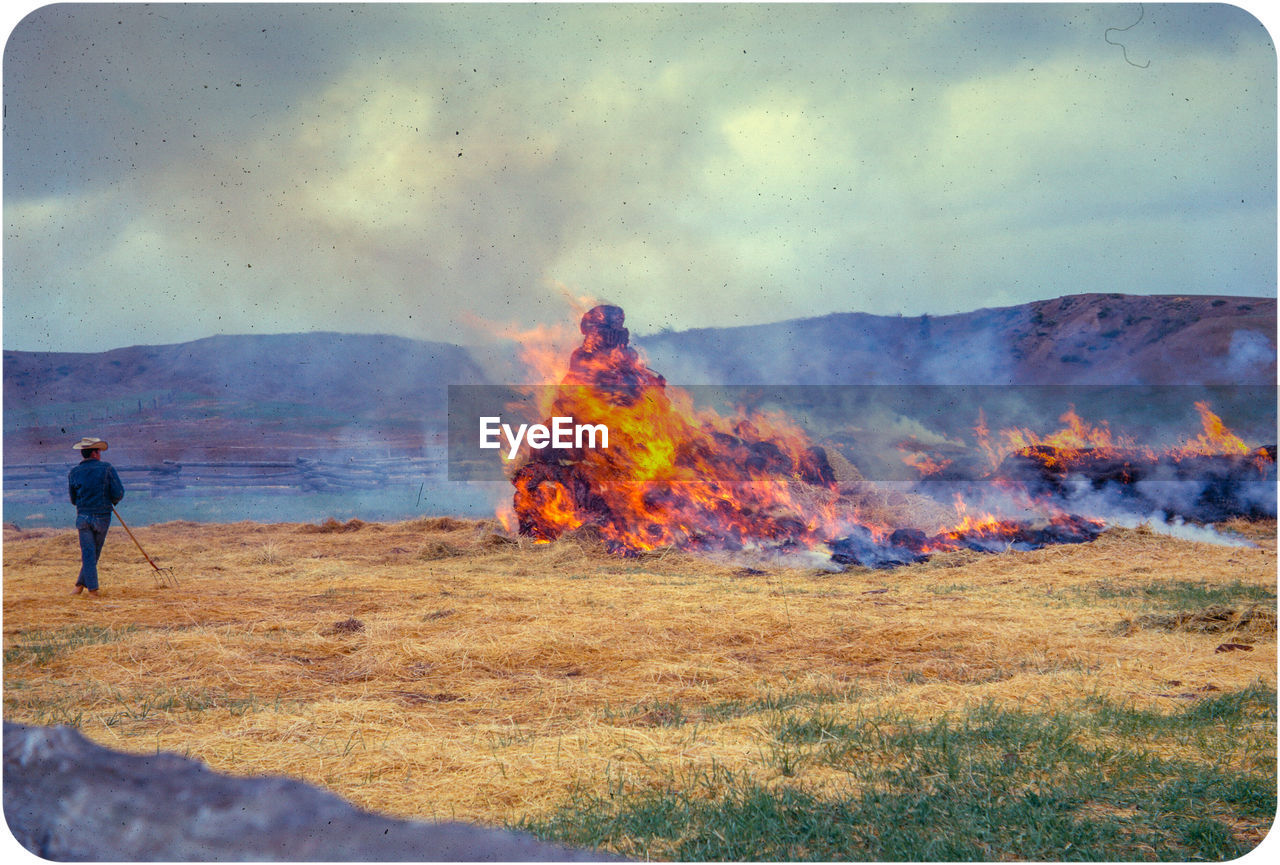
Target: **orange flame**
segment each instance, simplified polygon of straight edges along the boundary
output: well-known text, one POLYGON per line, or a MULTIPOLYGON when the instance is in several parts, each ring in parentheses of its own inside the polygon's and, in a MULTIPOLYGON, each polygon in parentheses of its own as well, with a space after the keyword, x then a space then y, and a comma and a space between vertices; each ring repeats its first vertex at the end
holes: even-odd
POLYGON ((950 459, 946 459, 919 452, 905 453, 902 459, 904 463, 916 469, 923 478, 939 474, 954 462, 950 459))
MULTIPOLYGON (((1178 445, 1159 450, 1139 443, 1130 436, 1113 434, 1108 421, 1091 423, 1082 419, 1072 405, 1059 419, 1065 426, 1052 433, 1041 435, 1029 429, 1018 427, 1001 430, 993 437, 982 409, 973 428, 977 449, 985 456, 990 470, 996 470, 1009 455, 1018 454, 1040 460, 1051 472, 1064 473, 1091 460, 1115 459, 1151 463, 1164 459, 1181 460, 1193 457, 1220 456, 1251 457, 1264 472, 1271 461, 1270 457, 1251 447, 1229 429, 1205 401, 1195 403, 1204 430, 1201 434, 1178 445)), ((916 452, 902 457, 905 463, 916 468, 922 477, 937 474, 952 462, 932 454, 916 452)))
POLYGON ((1203 430, 1201 434, 1185 443, 1179 448, 1174 449, 1173 455, 1178 458, 1226 454, 1243 456, 1251 453, 1252 449, 1229 429, 1217 415, 1212 412, 1207 402, 1201 401, 1195 403, 1195 408, 1200 414, 1203 430))
POLYGON ((986 449, 994 468, 1008 455, 1014 453, 1028 453, 1040 448, 1057 468, 1064 468, 1079 461, 1085 453, 1095 456, 1124 454, 1154 458, 1154 453, 1148 448, 1139 445, 1130 437, 1113 435, 1107 421, 1091 424, 1085 421, 1077 414, 1074 406, 1069 406, 1068 410, 1059 418, 1066 426, 1046 436, 1041 436, 1026 428, 1016 428, 1000 431, 1000 444, 986 449))
POLYGON ((670 545, 734 549, 752 543, 816 543, 823 527, 832 524, 830 509, 821 505, 816 490, 833 484, 830 467, 800 429, 779 413, 745 413, 722 416, 710 408, 697 409, 690 392, 666 384, 628 344, 620 308, 601 306, 588 311, 582 322, 583 344, 573 351, 559 386, 548 389, 547 414, 608 428, 609 447, 581 447, 553 453, 525 449, 513 473, 513 504, 522 533, 548 539, 588 524, 598 527, 608 544, 621 551, 647 550, 670 545), (804 487, 810 488, 803 503, 797 499, 804 487))

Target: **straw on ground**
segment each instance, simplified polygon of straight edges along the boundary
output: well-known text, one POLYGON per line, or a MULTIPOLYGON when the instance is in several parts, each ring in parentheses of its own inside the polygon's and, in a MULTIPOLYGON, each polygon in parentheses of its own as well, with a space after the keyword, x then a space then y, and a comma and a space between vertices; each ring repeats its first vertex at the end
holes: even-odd
MULTIPOLYGON (((4 717, 37 724, 72 723, 101 744, 134 752, 176 750, 232 774, 286 774, 328 787, 365 808, 399 816, 550 825, 569 803, 696 789, 710 801, 731 777, 782 795, 844 796, 888 782, 853 769, 872 763, 912 764, 906 751, 867 752, 848 732, 869 719, 891 727, 959 722, 976 712, 1079 716, 1083 699, 1165 718, 1212 698, 1275 688, 1276 523, 1231 525, 1258 545, 1246 548, 1191 543, 1136 530, 1111 530, 1092 544, 999 554, 953 553, 898 570, 837 572, 785 562, 716 560, 669 550, 624 560, 578 539, 540 545, 508 538, 491 522, 437 518, 390 524, 362 523, 204 525, 179 521, 135 530, 151 555, 182 568, 181 590, 157 586, 124 537, 109 542, 101 568, 101 599, 65 596, 79 564, 74 531, 4 529, 4 717)), ((1257 774, 1274 756, 1274 712, 1247 736, 1215 737, 1212 758, 1192 736, 1156 736, 1147 743, 1163 758, 1257 774)), ((1130 747, 1134 734, 1114 725, 1082 724, 1072 737, 1081 748, 1130 747)), ((1256 817, 1225 811, 1229 837, 1246 846, 1267 830, 1256 817)), ((607 838, 621 852, 689 856, 676 842, 607 838)))

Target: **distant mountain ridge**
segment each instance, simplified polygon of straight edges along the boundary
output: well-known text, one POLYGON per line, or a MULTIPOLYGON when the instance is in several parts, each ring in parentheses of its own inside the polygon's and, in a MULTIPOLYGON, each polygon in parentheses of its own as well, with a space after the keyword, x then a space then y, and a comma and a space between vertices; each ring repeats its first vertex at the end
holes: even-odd
POLYGON ((239 336, 219 335, 179 344, 120 348, 97 353, 4 351, 4 406, 6 411, 52 404, 122 398, 169 391, 219 398, 274 399, 285 401, 324 401, 330 404, 362 406, 373 401, 401 402, 415 399, 437 402, 437 383, 478 383, 485 378, 464 347, 394 336, 315 332, 311 333, 239 336))
POLYGON ((653 367, 675 382, 693 384, 1273 384, 1276 380, 1277 303, 1275 298, 1085 294, 946 316, 897 317, 842 313, 775 324, 661 334, 640 339, 653 367))
MULTIPOLYGON (((413 451, 439 439, 445 427, 448 385, 494 383, 487 359, 458 345, 391 336, 321 333, 211 337, 182 344, 122 348, 98 353, 4 352, 4 462, 43 460, 83 434, 147 439, 149 458, 167 458, 198 445, 213 455, 250 453, 271 458, 317 449, 379 446, 391 452, 413 451)), ((755 326, 699 329, 634 338, 652 366, 674 384, 1210 384, 1273 385, 1276 381, 1277 302, 1275 298, 1085 294, 955 315, 900 317, 847 313, 755 326)))
POLYGON ((65 460, 60 442, 86 434, 128 440, 134 460, 157 462, 163 459, 291 459, 302 455, 341 458, 342 453, 417 453, 441 434, 447 410, 447 384, 484 383, 484 373, 461 346, 392 336, 318 332, 298 334, 211 337, 181 344, 130 347, 92 354, 4 351, 4 460, 6 464, 65 460))

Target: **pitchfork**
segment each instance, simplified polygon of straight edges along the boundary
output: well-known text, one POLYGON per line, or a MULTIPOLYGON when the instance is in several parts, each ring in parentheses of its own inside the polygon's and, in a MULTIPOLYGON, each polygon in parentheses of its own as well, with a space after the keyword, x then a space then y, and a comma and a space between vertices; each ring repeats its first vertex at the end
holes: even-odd
POLYGON ((112 510, 116 517, 134 542, 144 557, 154 570, 153 577, 160 586, 178 587, 178 581, 171 567, 159 568, 146 552, 113 505, 112 510))

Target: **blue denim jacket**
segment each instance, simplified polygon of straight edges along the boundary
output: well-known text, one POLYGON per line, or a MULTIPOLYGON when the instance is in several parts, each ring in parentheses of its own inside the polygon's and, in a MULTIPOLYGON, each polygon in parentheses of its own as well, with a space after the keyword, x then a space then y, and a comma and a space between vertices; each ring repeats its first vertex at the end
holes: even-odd
POLYGON ((101 515, 111 513, 111 507, 124 497, 124 488, 116 471, 110 463, 97 459, 84 459, 69 472, 68 478, 70 501, 76 506, 78 514, 101 515))

